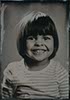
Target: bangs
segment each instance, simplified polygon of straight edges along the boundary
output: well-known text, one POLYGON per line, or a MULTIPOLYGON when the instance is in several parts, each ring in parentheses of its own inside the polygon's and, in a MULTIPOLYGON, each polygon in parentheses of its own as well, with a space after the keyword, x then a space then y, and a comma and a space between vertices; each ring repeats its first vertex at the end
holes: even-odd
POLYGON ((52 26, 47 24, 48 23, 31 23, 29 22, 25 28, 24 33, 25 35, 26 33, 26 37, 31 36, 44 35, 53 35, 54 32, 52 31, 54 30, 52 26))

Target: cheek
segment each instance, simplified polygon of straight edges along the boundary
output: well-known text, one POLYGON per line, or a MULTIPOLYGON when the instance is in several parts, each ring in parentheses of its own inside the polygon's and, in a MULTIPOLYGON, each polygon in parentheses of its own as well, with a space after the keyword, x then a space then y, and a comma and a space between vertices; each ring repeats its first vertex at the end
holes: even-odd
POLYGON ((46 42, 46 47, 47 45, 49 49, 54 49, 54 41, 53 40, 51 41, 46 42))
POLYGON ((29 50, 32 48, 34 43, 30 42, 31 41, 26 41, 26 49, 29 50))
POLYGON ((54 49, 54 43, 52 42, 53 43, 49 43, 49 47, 52 49, 54 49))

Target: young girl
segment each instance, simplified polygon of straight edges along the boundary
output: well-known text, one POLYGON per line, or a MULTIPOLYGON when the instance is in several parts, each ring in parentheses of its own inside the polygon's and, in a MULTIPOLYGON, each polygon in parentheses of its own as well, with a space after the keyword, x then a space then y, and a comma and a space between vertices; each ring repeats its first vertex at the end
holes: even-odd
POLYGON ((2 86, 2 98, 6 100, 7 99, 12 98, 21 99, 19 100, 32 99, 30 100, 37 99, 52 99, 50 100, 55 99, 55 100, 59 98, 60 99, 67 99, 68 97, 68 93, 69 89, 68 84, 68 73, 65 69, 65 68, 60 65, 60 63, 54 61, 53 59, 55 56, 57 52, 59 45, 58 37, 55 25, 51 18, 45 14, 40 12, 33 12, 32 14, 28 15, 22 21, 19 34, 19 37, 17 41, 17 46, 19 53, 22 57, 23 59, 20 61, 14 62, 9 64, 5 70, 4 72, 4 76, 2 86))

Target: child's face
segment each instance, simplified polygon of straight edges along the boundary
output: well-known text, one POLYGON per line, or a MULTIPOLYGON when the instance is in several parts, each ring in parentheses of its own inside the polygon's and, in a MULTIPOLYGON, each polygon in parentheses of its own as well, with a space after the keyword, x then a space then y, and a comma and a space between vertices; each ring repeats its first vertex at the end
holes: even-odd
POLYGON ((44 35, 46 36, 40 35, 36 35, 38 36, 28 36, 26 42, 26 55, 30 58, 36 61, 42 61, 46 59, 48 59, 48 58, 52 53, 54 49, 54 40, 52 36, 50 35, 44 35))

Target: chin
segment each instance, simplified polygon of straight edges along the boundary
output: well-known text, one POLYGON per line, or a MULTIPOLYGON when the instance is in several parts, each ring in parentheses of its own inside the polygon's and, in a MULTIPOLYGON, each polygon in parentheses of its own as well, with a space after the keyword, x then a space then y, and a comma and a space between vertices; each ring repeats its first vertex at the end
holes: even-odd
POLYGON ((36 62, 40 62, 48 60, 48 59, 50 55, 49 54, 47 55, 36 55, 30 54, 32 55, 26 54, 26 56, 29 60, 30 58, 32 62, 32 60, 36 62))
POLYGON ((41 61, 47 60, 47 58, 43 58, 39 57, 41 58, 34 58, 32 59, 38 62, 42 62, 41 61))

